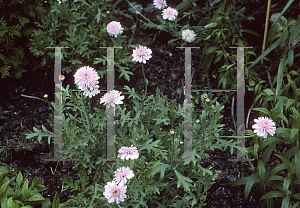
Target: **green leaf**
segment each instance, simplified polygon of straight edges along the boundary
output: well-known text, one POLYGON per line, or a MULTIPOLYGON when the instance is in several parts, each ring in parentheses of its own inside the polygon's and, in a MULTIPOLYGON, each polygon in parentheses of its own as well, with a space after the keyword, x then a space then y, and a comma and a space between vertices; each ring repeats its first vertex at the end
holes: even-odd
POLYGON ((285 39, 287 35, 287 31, 285 34, 284 32, 282 36, 280 36, 282 37, 278 39, 268 48, 252 63, 248 68, 249 71, 254 65, 255 65, 262 59, 266 56, 277 47, 281 44, 282 40, 286 40, 285 39))
POLYGON ((130 94, 128 98, 132 98, 130 97, 137 98, 139 100, 141 100, 140 96, 137 95, 133 87, 132 90, 127 86, 124 86, 124 90, 125 88, 130 94))
POLYGON ((217 26, 218 24, 215 22, 211 23, 210 23, 204 26, 204 28, 212 28, 217 26))
POLYGON ((289 99, 286 104, 286 108, 289 109, 290 106, 295 103, 295 100, 293 99, 289 99))
POLYGON ((274 96, 274 92, 270 89, 268 88, 262 91, 269 97, 270 96, 274 96))
POLYGON ((238 180, 233 183, 233 186, 244 185, 246 184, 249 179, 249 177, 245 177, 243 178, 242 178, 238 180))
POLYGON ((270 111, 264 108, 253 108, 253 110, 262 112, 266 114, 270 117, 271 117, 270 111))
POLYGON ((279 181, 283 182, 284 180, 285 179, 281 176, 277 175, 273 175, 268 178, 266 183, 268 183, 270 181, 279 181))
POLYGON ((101 14, 101 10, 102 9, 98 8, 98 12, 95 18, 98 24, 100 22, 101 14))
POLYGON ((185 191, 189 192, 190 190, 189 186, 190 187, 192 187, 192 184, 190 183, 194 182, 189 178, 184 176, 177 171, 175 169, 174 171, 176 175, 178 180, 177 183, 177 188, 179 188, 181 184, 183 186, 185 191))
POLYGON ((258 162, 259 176, 260 187, 264 187, 265 183, 265 177, 266 173, 265 166, 263 162, 264 161, 259 160, 258 162))
POLYGON ((154 149, 152 148, 158 147, 158 142, 159 144, 160 140, 156 140, 155 142, 151 142, 153 141, 152 137, 151 139, 147 140, 147 142, 139 148, 139 151, 146 149, 148 150, 148 154, 150 154, 150 151, 154 149))
MULTIPOLYGON (((269 147, 264 151, 263 155, 262 159, 263 157, 263 161, 265 165, 266 165, 269 160, 270 157, 273 151, 276 151, 276 143, 275 141, 277 141, 276 139, 273 143, 271 143, 269 147)), ((279 140, 281 139, 276 138, 279 140)), ((263 147, 262 148, 263 150, 263 147)))
POLYGON ((291 199, 292 198, 299 200, 300 200, 300 193, 296 193, 296 194, 291 195, 291 199))
POLYGON ((294 165, 295 169, 295 172, 298 180, 300 181, 300 150, 298 150, 298 151, 295 155, 295 167, 294 165))
POLYGON ((127 81, 130 81, 130 79, 129 75, 134 75, 132 72, 124 70, 125 69, 130 69, 127 67, 123 67, 119 65, 116 66, 120 69, 121 73, 119 76, 120 79, 123 75, 124 77, 127 81))
POLYGON ((130 112, 132 111, 127 112, 126 116, 125 113, 126 108, 123 108, 121 111, 121 117, 120 118, 121 122, 120 120, 121 126, 122 128, 125 124, 125 122, 127 122, 131 120, 132 119, 130 115, 130 112))
POLYGON ((299 201, 295 203, 291 208, 297 208, 300 203, 299 201))
POLYGON ((6 196, 2 198, 1 203, 1 208, 9 208, 11 207, 8 207, 7 198, 6 196))
POLYGON ((289 7, 294 1, 295 0, 289 0, 283 9, 279 16, 277 20, 271 25, 274 25, 278 20, 279 18, 280 20, 280 18, 289 7))
POLYGON ((287 125, 289 126, 289 124, 288 120, 283 113, 280 113, 280 114, 276 116, 276 118, 280 118, 284 120, 287 125))
POLYGON ((276 100, 278 95, 280 89, 281 89, 283 77, 283 73, 286 65, 286 52, 283 56, 279 65, 277 77, 277 82, 276 91, 275 95, 276 93, 276 100))
POLYGON ((291 67, 292 67, 294 58, 294 50, 291 48, 288 52, 287 64, 291 67))
POLYGON ((213 46, 209 48, 205 51, 205 54, 207 54, 215 52, 219 47, 220 46, 213 46))
POLYGON ((160 172, 160 178, 163 179, 165 171, 170 167, 172 167, 168 164, 162 163, 159 161, 157 161, 152 167, 152 168, 149 174, 150 176, 154 176, 156 173, 160 172))
POLYGON ((35 194, 26 200, 29 201, 42 201, 46 199, 39 193, 37 193, 35 194))
POLYGON ((18 208, 17 204, 14 202, 13 197, 11 197, 7 200, 7 204, 9 208, 18 208))
POLYGON ((269 192, 263 195, 260 199, 261 200, 269 198, 280 197, 282 198, 285 197, 283 192, 279 191, 269 191, 269 192))
POLYGON ((90 5, 84 0, 74 0, 74 2, 80 2, 84 5, 88 5, 86 6, 91 7, 91 5, 90 5))
POLYGON ((19 171, 19 172, 16 179, 16 188, 22 187, 21 186, 21 185, 23 181, 23 177, 21 173, 21 171, 19 171))
POLYGON ((285 169, 288 169, 287 165, 283 163, 282 163, 278 165, 271 170, 270 176, 274 175, 279 172, 285 169))
POLYGON ((291 180, 290 178, 285 177, 284 179, 283 188, 283 193, 284 191, 285 195, 289 195, 291 192, 290 193, 289 188, 291 180))
POLYGON ((258 157, 258 154, 257 153, 259 148, 259 144, 255 143, 257 144, 254 144, 254 152, 253 153, 255 157, 258 157))
POLYGON ((256 173, 258 172, 254 173, 248 178, 245 188, 244 193, 244 197, 246 201, 247 199, 249 194, 254 183, 257 181, 258 177, 258 173, 256 173))
POLYGON ((283 199, 282 203, 281 208, 285 208, 290 207, 290 198, 291 197, 287 196, 284 198, 283 199))
POLYGON ((0 189, 0 198, 1 198, 5 195, 7 188, 7 187, 10 182, 11 181, 8 181, 3 184, 2 185, 0 189))
POLYGON ((28 179, 26 179, 22 187, 22 192, 23 200, 26 201, 30 193, 30 190, 28 188, 28 179))
POLYGON ((290 135, 290 140, 297 140, 293 138, 295 137, 295 136, 298 132, 298 128, 293 128, 291 131, 291 135, 290 133, 291 137, 290 135))
POLYGON ((251 30, 245 29, 240 29, 240 32, 244 32, 258 36, 261 36, 259 34, 251 30))

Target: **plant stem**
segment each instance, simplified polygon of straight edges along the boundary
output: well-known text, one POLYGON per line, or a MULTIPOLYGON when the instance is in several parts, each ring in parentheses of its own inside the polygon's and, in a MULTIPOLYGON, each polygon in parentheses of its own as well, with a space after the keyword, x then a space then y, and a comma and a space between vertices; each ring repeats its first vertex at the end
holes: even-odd
POLYGON ((92 113, 91 106, 91 99, 89 97, 89 112, 92 113))
POLYGON ((84 100, 83 91, 81 95, 83 108, 86 115, 89 127, 89 131, 90 133, 92 129, 90 120, 89 115, 86 108, 84 100))
POLYGON ((128 0, 126 0, 129 4, 130 6, 136 10, 136 13, 137 11, 139 15, 140 15, 146 20, 150 23, 154 25, 154 27, 157 27, 157 25, 152 22, 139 12, 128 0))
POLYGON ((138 19, 138 14, 136 17, 136 22, 134 30, 131 38, 129 42, 128 46, 130 46, 135 33, 137 27, 138 19))
POLYGON ((117 47, 121 47, 121 36, 120 33, 117 37, 117 47))
POLYGON ((143 100, 146 98, 147 90, 148 81, 145 76, 143 65, 143 62, 142 64, 142 70, 144 78, 145 84, 145 92, 143 100))

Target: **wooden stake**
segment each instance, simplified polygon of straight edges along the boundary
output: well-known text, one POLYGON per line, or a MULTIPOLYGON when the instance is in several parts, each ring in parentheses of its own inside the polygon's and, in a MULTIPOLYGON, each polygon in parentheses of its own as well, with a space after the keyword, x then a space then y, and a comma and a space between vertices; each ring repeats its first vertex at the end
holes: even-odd
MULTIPOLYGON (((271 4, 271 0, 268 0, 267 12, 266 17, 265 27, 264 36, 262 51, 262 54, 265 50, 266 40, 267 36, 268 26, 269 20, 270 8, 271 4)), ((261 59, 261 64, 263 64, 263 59, 261 59)))

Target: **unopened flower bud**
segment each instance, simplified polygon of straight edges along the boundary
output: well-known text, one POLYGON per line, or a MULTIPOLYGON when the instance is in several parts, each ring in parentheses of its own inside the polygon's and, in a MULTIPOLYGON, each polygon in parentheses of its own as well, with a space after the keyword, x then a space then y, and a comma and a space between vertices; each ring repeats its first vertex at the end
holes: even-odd
POLYGON ((171 135, 174 135, 175 133, 172 129, 170 132, 171 135))
POLYGON ((203 94, 203 98, 205 99, 209 96, 207 94, 203 94))
POLYGON ((111 12, 108 11, 105 13, 109 14, 111 12))
POLYGON ((198 118, 196 121, 197 125, 200 121, 198 118))
POLYGON ((208 99, 207 97, 206 102, 209 103, 210 101, 209 97, 208 99))
POLYGON ((214 114, 215 113, 218 111, 214 110, 214 114))
POLYGON ((45 93, 44 98, 48 98, 48 95, 46 94, 45 93))

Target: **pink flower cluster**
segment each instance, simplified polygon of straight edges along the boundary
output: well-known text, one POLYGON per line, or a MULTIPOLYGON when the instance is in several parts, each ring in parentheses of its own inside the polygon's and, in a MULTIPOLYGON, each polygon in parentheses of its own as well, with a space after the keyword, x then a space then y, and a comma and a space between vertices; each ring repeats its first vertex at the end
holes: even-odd
POLYGON ((149 60, 152 56, 151 57, 152 51, 152 50, 147 48, 146 46, 139 46, 139 48, 136 48, 133 52, 132 57, 133 55, 133 61, 139 62, 141 63, 142 61, 145 65, 146 64, 146 60, 149 60))
POLYGON ((123 93, 115 90, 111 90, 113 91, 108 92, 101 98, 100 99, 100 104, 103 103, 108 106, 107 107, 107 108, 112 107, 114 107, 116 103, 117 104, 123 104, 123 102, 124 96, 121 96, 121 93, 123 93))
POLYGON ((113 21, 111 22, 107 25, 107 31, 110 36, 114 36, 116 37, 121 34, 123 33, 123 29, 120 23, 120 22, 113 21))
POLYGON ((254 129, 254 133, 255 133, 260 137, 267 138, 268 132, 272 137, 275 133, 276 127, 275 121, 274 123, 273 120, 267 117, 259 117, 258 119, 254 119, 254 121, 257 123, 252 126, 254 129))
POLYGON ((117 156, 119 157, 123 160, 126 159, 124 160, 132 159, 136 159, 140 156, 139 155, 137 148, 132 146, 131 144, 131 147, 129 147, 123 146, 119 151, 120 154, 117 156))
POLYGON ((87 96, 91 97, 99 93, 100 93, 98 84, 99 83, 98 80, 100 78, 97 73, 93 68, 88 66, 85 66, 78 69, 74 76, 75 78, 75 83, 79 88, 80 90, 84 90, 84 95, 87 96))
MULTIPOLYGON (((121 201, 122 203, 126 197, 126 191, 127 187, 126 182, 127 184, 127 179, 134 177, 134 174, 132 170, 131 171, 129 167, 120 167, 122 168, 118 168, 115 172, 115 177, 112 182, 108 182, 105 186, 105 192, 102 194, 108 199, 108 203, 111 203, 115 201, 118 205, 121 201)), ((138 157, 138 152, 136 147, 128 147, 124 146, 118 151, 123 155, 125 155, 129 157, 127 158, 133 159, 137 159, 138 157)))
POLYGON ((177 15, 178 15, 178 11, 177 10, 170 7, 167 7, 169 8, 163 10, 163 19, 167 19, 172 21, 175 20, 177 15))
POLYGON ((167 0, 154 0, 153 4, 154 4, 157 9, 162 9, 166 7, 167 6, 166 1, 167 0))
POLYGON ((177 15, 178 15, 178 11, 177 10, 170 7, 169 7, 166 9, 163 8, 167 7, 167 5, 166 0, 154 0, 153 3, 156 8, 159 9, 164 9, 163 12, 162 13, 163 19, 167 19, 172 21, 175 20, 177 15))

